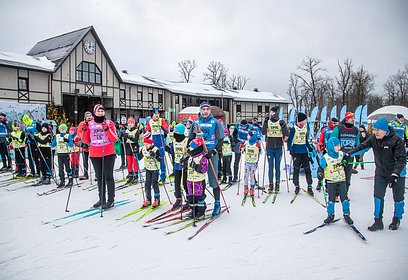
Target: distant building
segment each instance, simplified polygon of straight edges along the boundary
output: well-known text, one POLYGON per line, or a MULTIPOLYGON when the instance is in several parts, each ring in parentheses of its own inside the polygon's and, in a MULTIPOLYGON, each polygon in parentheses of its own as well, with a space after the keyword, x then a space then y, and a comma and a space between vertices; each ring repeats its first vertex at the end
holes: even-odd
POLYGON ((201 102, 206 101, 212 105, 222 107, 226 114, 227 123, 256 117, 261 121, 272 106, 282 107, 286 118, 290 99, 268 92, 264 92, 240 90, 228 90, 218 89, 210 85, 202 84, 170 82, 153 78, 128 74, 127 71, 119 72, 110 58, 94 28, 91 26, 38 42, 26 55, 0 51, 0 101, 17 101, 21 103, 37 103, 49 105, 53 102, 57 105, 61 113, 65 112, 72 123, 77 124, 82 120, 84 112, 91 110, 95 104, 102 103, 106 108, 107 116, 114 120, 124 116, 146 117, 152 113, 153 108, 157 107, 163 116, 170 120, 176 120, 178 112, 189 106, 198 106, 201 102))

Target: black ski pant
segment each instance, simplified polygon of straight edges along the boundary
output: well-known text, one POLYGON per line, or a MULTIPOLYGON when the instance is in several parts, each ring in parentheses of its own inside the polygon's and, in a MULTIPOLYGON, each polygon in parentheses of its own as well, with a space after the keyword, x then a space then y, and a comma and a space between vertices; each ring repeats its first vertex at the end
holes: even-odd
POLYGON ((181 169, 183 170, 174 170, 174 180, 175 192, 175 196, 177 199, 182 198, 181 183, 182 181, 186 194, 188 193, 186 189, 187 187, 187 173, 186 168, 181 169))
POLYGON ((52 177, 52 155, 51 148, 49 147, 40 147, 40 152, 41 150, 42 156, 40 157, 41 173, 43 178, 48 177, 52 177))
POLYGON ((113 202, 115 197, 115 185, 113 171, 114 173, 114 166, 116 155, 112 154, 113 155, 109 155, 102 157, 91 157, 91 161, 94 168, 98 186, 98 193, 100 201, 105 202, 106 200, 106 189, 107 187, 108 199, 109 202, 113 202))
POLYGON ((232 179, 231 164, 232 159, 232 155, 230 156, 223 156, 222 159, 222 165, 223 175, 224 179, 227 179, 227 176, 230 181, 232 179))
POLYGON ((153 186, 155 197, 159 197, 160 195, 160 193, 158 185, 159 171, 157 170, 146 170, 146 176, 145 189, 146 199, 151 202, 151 189, 153 186))
POLYGON ((3 164, 3 167, 10 167, 11 169, 11 158, 9 152, 8 146, 6 142, 2 142, 4 143, 0 143, 0 152, 3 164))
POLYGON ((84 150, 83 155, 83 162, 84 172, 84 176, 88 177, 89 161, 89 152, 85 152, 84 150))
POLYGON ((240 164, 241 154, 242 153, 238 152, 233 153, 235 154, 234 167, 234 179, 238 180, 238 171, 240 168, 240 164))
MULTIPOLYGON (((346 185, 346 189, 347 193, 345 194, 348 194, 349 188, 351 184, 352 169, 353 165, 351 164, 347 164, 345 167, 346 185)), ((353 162, 354 157, 343 157, 349 162, 353 162)))
POLYGON ((294 173, 293 176, 293 182, 295 186, 299 186, 299 176, 300 168, 303 167, 304 169, 308 186, 311 186, 313 182, 311 174, 311 172, 308 154, 293 154, 294 173))
POLYGON ((23 147, 21 148, 15 148, 15 157, 16 167, 18 171, 18 175, 25 175, 26 173, 25 156, 25 148, 23 147))
POLYGON ((65 167, 65 170, 69 179, 73 178, 72 177, 72 172, 70 164, 70 157, 68 153, 64 153, 62 154, 58 154, 58 159, 59 175, 60 181, 64 183, 65 182, 65 178, 64 169, 65 167))
POLYGON ((35 143, 30 142, 28 145, 28 156, 29 166, 31 174, 35 175, 37 173, 39 176, 40 174, 40 155, 37 147, 35 143))
POLYGON ((345 181, 338 182, 334 182, 327 180, 326 179, 326 183, 328 195, 328 200, 332 202, 335 202, 336 196, 339 195, 340 197, 340 201, 343 201, 347 199, 347 197, 345 181))

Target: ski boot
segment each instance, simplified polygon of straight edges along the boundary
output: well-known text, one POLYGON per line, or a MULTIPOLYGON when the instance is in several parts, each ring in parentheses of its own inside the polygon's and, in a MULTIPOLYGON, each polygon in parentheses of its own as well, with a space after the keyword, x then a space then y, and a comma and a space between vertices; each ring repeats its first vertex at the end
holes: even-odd
POLYGON ((46 177, 42 183, 44 185, 50 185, 51 183, 50 177, 46 177))
POLYGON ((62 179, 58 185, 57 183, 57 188, 64 188, 65 186, 65 181, 63 180, 62 179))
POLYGON ((400 219, 399 219, 395 217, 394 216, 392 222, 389 226, 389 229, 392 230, 397 230, 399 227, 400 223, 400 219))
POLYGON ((127 177, 128 178, 126 184, 132 184, 133 182, 133 177, 134 179, 133 174, 129 173, 127 177))
POLYGON ((352 174, 358 174, 358 172, 354 167, 351 171, 352 174))
POLYGON ((79 177, 79 180, 88 180, 89 178, 87 173, 84 173, 84 175, 79 177))
POLYGON ((253 185, 250 189, 250 196, 253 197, 254 197, 254 187, 253 185))
POLYGON ((352 225, 354 224, 353 220, 351 219, 349 214, 344 214, 343 216, 347 224, 352 225))
POLYGON ((248 194, 248 190, 249 192, 248 186, 244 186, 244 196, 247 196, 248 194))
POLYGON ((221 214, 221 205, 219 200, 215 200, 214 207, 212 214, 212 217, 215 217, 221 214))
POLYGON ((94 204, 93 203, 93 208, 98 208, 102 205, 106 205, 104 204, 107 202, 100 200, 99 201, 94 204))
POLYGON ((110 208, 114 206, 114 201, 107 201, 107 203, 103 204, 102 209, 103 209, 105 210, 110 208))
POLYGON ((73 185, 73 178, 69 178, 69 180, 66 186, 64 187, 72 187, 73 185))
POLYGON ((234 177, 232 181, 232 183, 237 183, 238 181, 237 177, 234 177))
POLYGON ((134 174, 132 183, 135 184, 139 183, 138 182, 138 178, 139 179, 137 172, 136 174, 134 174))
POLYGON ((314 196, 314 192, 313 191, 312 186, 308 186, 308 187, 307 191, 309 195, 314 196))
POLYGON ((228 180, 228 184, 231 185, 233 184, 232 177, 233 176, 229 176, 228 180))
POLYGON ((226 184, 227 180, 226 177, 223 177, 221 181, 221 184, 226 184))
POLYGON ((300 187, 299 186, 295 186, 295 194, 298 194, 300 191, 300 187))
POLYGON ((275 193, 278 193, 280 190, 280 184, 281 183, 277 182, 275 184, 275 193))
POLYGON ((321 190, 321 181, 319 181, 316 187, 316 190, 320 192, 321 190))
POLYGON ((2 172, 6 171, 7 167, 7 166, 4 165, 1 169, 0 167, 0 172, 2 172))
POLYGON ((329 224, 334 222, 334 218, 335 216, 331 214, 327 214, 329 215, 327 217, 324 221, 325 224, 329 224))
POLYGON ((155 208, 159 206, 160 204, 160 197, 159 196, 155 196, 155 199, 152 205, 153 208, 155 208))
POLYGON ((185 202, 182 207, 182 211, 188 210, 192 208, 191 207, 187 199, 186 198, 185 202))
POLYGON ((149 199, 144 201, 143 202, 141 209, 142 208, 143 208, 147 207, 151 205, 151 201, 149 199))
POLYGON ((382 230, 384 229, 384 226, 381 218, 375 218, 375 221, 373 225, 369 227, 368 228, 369 231, 373 231, 382 230))
POLYGON ((198 220, 204 217, 206 208, 207 208, 205 202, 206 201, 200 201, 196 204, 195 211, 196 209, 195 215, 195 219, 198 220))
POLYGON ((273 192, 273 183, 269 183, 268 194, 272 194, 273 192))
POLYGON ((176 210, 181 207, 182 202, 182 198, 177 198, 171 209, 172 211, 176 210))

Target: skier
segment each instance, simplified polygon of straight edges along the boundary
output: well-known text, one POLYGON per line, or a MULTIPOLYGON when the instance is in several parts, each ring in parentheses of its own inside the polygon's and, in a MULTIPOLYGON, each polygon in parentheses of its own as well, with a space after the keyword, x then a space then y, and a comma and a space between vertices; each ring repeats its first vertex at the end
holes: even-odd
POLYGON ((258 140, 258 135, 255 131, 251 131, 248 135, 248 139, 245 143, 240 145, 240 149, 245 153, 245 165, 244 188, 244 196, 248 196, 248 181, 250 184, 250 196, 254 198, 255 180, 255 173, 258 165, 259 155, 260 150, 261 146, 258 140))
MULTIPOLYGON (((333 117, 334 118, 331 118, 328 124, 328 126, 326 126, 321 129, 317 147, 318 152, 321 153, 325 154, 326 152, 325 147, 326 149, 326 144, 329 139, 331 134, 333 130, 338 124, 338 119, 333 117)), ((320 191, 322 182, 321 180, 318 180, 318 184, 316 188, 316 190, 320 191)))
MULTIPOLYGON (((174 150, 174 181, 175 193, 176 200, 172 207, 172 210, 176 210, 181 206, 182 202, 182 194, 181 185, 183 182, 183 186, 188 196, 187 188, 186 190, 187 182, 186 184, 187 176, 187 171, 186 158, 188 146, 187 145, 188 139, 185 134, 186 127, 181 123, 174 126, 174 140, 173 144, 174 150)), ((187 204, 184 208, 188 208, 187 204)), ((188 199, 187 202, 188 205, 188 199)))
MULTIPOLYGON (((354 125, 355 118, 354 113, 348 111, 345 115, 344 119, 338 126, 334 128, 330 136, 331 137, 335 137, 339 139, 342 147, 342 151, 348 153, 353 148, 359 145, 360 143, 359 130, 354 125)), ((348 193, 351 182, 351 173, 356 174, 358 170, 352 169, 353 165, 350 164, 345 167, 346 183, 347 195, 348 193)), ((346 155, 347 162, 352 162, 354 159, 346 155)))
POLYGON ((37 143, 40 154, 40 163, 41 167, 42 179, 35 185, 47 185, 52 184, 50 180, 52 176, 52 154, 51 145, 53 138, 50 132, 49 125, 44 122, 41 126, 41 132, 36 134, 34 136, 37 143))
POLYGON ((66 187, 70 187, 73 185, 72 170, 70 164, 70 158, 69 154, 70 150, 73 146, 72 137, 66 133, 68 128, 66 124, 59 124, 59 133, 55 136, 51 145, 52 148, 56 148, 56 151, 58 155, 58 162, 60 182, 57 187, 59 188, 66 187), (65 186, 65 180, 64 167, 68 177, 68 182, 65 186))
POLYGON ((26 165, 25 161, 26 157, 25 152, 25 135, 24 131, 21 130, 20 123, 16 121, 11 125, 13 130, 10 134, 10 138, 12 139, 12 143, 14 150, 15 154, 16 170, 17 177, 25 177, 26 175, 26 165))
POLYGON ((401 114, 397 114, 395 119, 392 121, 391 121, 390 125, 394 130, 397 135, 405 142, 408 140, 408 131, 407 127, 405 123, 405 119, 403 115, 401 114))
POLYGON ((89 175, 89 145, 84 143, 83 144, 82 138, 83 140, 83 128, 87 127, 88 126, 88 122, 92 120, 93 118, 92 113, 88 111, 84 113, 84 121, 80 122, 78 126, 77 133, 80 139, 82 139, 78 142, 78 146, 81 150, 82 155, 84 172, 83 176, 80 177, 79 180, 87 180, 89 175))
POLYGON ((73 146, 71 150, 70 157, 71 167, 73 175, 73 178, 78 178, 79 176, 79 165, 80 159, 79 146, 78 146, 80 139, 78 135, 77 134, 77 129, 76 127, 72 127, 69 129, 69 133, 71 137, 73 142, 73 146))
POLYGON ((6 138, 8 138, 8 137, 12 131, 11 122, 6 118, 6 114, 2 112, 0 114, 0 152, 3 164, 3 166, 0 170, 1 171, 10 171, 12 170, 11 161, 11 157, 9 151, 9 144, 6 138))
POLYGON ((238 147, 234 152, 235 157, 234 162, 234 172, 233 183, 239 182, 238 181, 238 171, 240 167, 241 154, 239 150, 239 146, 245 143, 245 142, 248 138, 248 134, 251 129, 246 119, 240 121, 240 122, 237 126, 236 125, 232 134, 234 142, 235 142, 237 147, 238 147))
POLYGON ((40 176, 40 166, 39 157, 40 157, 37 145, 36 144, 34 138, 34 134, 38 133, 42 130, 40 122, 36 121, 34 121, 26 114, 22 116, 22 122, 26 125, 25 129, 27 146, 28 146, 28 160, 29 164, 30 172, 29 176, 34 177, 40 176))
POLYGON ((213 168, 210 167, 207 173, 210 187, 213 189, 214 199, 215 199, 214 208, 211 216, 216 216, 220 215, 221 211, 220 196, 220 190, 219 186, 217 182, 218 166, 218 153, 222 148, 223 141, 224 135, 223 127, 213 116, 211 112, 211 107, 209 103, 205 102, 200 104, 200 112, 198 118, 191 128, 189 134, 189 140, 193 140, 200 134, 204 141, 205 148, 207 148, 206 158, 210 161, 213 168))
POLYGON ((137 183, 138 178, 139 166, 136 156, 139 150, 138 140, 139 138, 140 132, 137 128, 135 124, 135 120, 132 116, 127 119, 128 126, 123 136, 125 143, 125 149, 126 157, 128 172, 128 178, 127 183, 132 184, 137 183))
POLYGON ((303 167, 306 175, 306 179, 308 187, 307 192, 312 196, 314 196, 312 185, 313 181, 312 179, 308 153, 312 151, 313 149, 308 141, 309 135, 307 128, 307 116, 303 113, 299 112, 297 118, 297 123, 291 128, 287 142, 288 150, 293 158, 294 170, 293 178, 293 182, 295 186, 295 194, 298 194, 300 190, 299 181, 299 172, 301 167, 303 167))
POLYGON ((266 138, 266 150, 268 161, 268 165, 269 187, 268 192, 272 193, 274 189, 273 181, 274 173, 274 168, 276 172, 275 179, 275 192, 279 192, 280 186, 280 166, 283 152, 282 148, 285 142, 288 138, 289 133, 285 121, 279 119, 279 108, 280 107, 276 106, 271 108, 269 115, 265 117, 265 120, 263 125, 262 132, 266 138))
POLYGON ((232 138, 229 134, 229 132, 228 128, 224 128, 224 137, 222 149, 222 166, 223 178, 221 182, 222 183, 227 183, 227 177, 228 179, 228 184, 232 184, 232 174, 231 170, 232 152, 232 145, 236 145, 235 144, 232 138))
POLYGON ((115 185, 113 173, 116 156, 113 143, 115 143, 117 139, 114 122, 105 119, 105 108, 100 104, 96 104, 93 109, 94 119, 88 122, 88 126, 83 126, 83 143, 88 144, 89 142, 90 157, 94 168, 98 186, 98 191, 99 201, 92 206, 96 208, 102 206, 103 209, 108 209, 114 206, 115 190, 115 185), (106 202, 106 188, 107 186, 108 197, 106 202))
POLYGON ((155 146, 152 139, 150 139, 151 135, 150 132, 145 132, 143 141, 144 145, 140 150, 139 155, 139 159, 144 159, 144 165, 146 170, 145 187, 146 200, 143 202, 142 207, 147 207, 151 205, 154 208, 160 205, 160 191, 158 186, 159 170, 159 164, 162 160, 159 149, 155 146), (153 186, 154 194, 154 201, 152 205, 151 188, 153 186))
POLYGON ((165 149, 165 138, 169 131, 168 126, 165 119, 160 118, 160 114, 157 108, 154 108, 154 112, 151 119, 147 123, 145 130, 151 132, 152 138, 154 145, 159 149, 161 158, 160 165, 160 179, 162 184, 166 183, 165 182, 166 176, 165 149))
POLYGON ((347 164, 347 161, 343 161, 344 155, 341 150, 340 141, 336 138, 331 138, 326 142, 326 147, 327 153, 320 159, 318 174, 319 180, 323 180, 323 174, 325 176, 328 191, 329 199, 327 206, 327 210, 328 216, 324 221, 325 224, 333 223, 334 219, 335 207, 335 200, 337 193, 340 195, 343 211, 343 216, 345 220, 348 224, 353 224, 353 221, 350 217, 350 203, 347 199, 345 178, 344 163, 347 164))
POLYGON ((365 151, 371 147, 373 150, 375 162, 374 195, 374 224, 367 229, 373 231, 381 230, 384 228, 383 221, 384 198, 387 186, 392 189, 394 202, 394 215, 391 223, 388 228, 391 230, 397 230, 400 224, 404 210, 404 194, 406 170, 406 161, 405 148, 402 139, 398 136, 393 128, 389 126, 386 118, 379 118, 374 124, 374 134, 370 135, 367 140, 356 147, 348 151, 352 155, 359 151, 365 151))
POLYGON ((189 147, 189 152, 190 156, 188 160, 187 166, 187 179, 188 201, 192 208, 192 212, 190 216, 195 218, 197 220, 204 216, 206 208, 205 197, 206 199, 205 190, 205 174, 208 169, 208 160, 205 156, 205 151, 203 145, 203 140, 200 138, 196 138, 190 142, 189 147))

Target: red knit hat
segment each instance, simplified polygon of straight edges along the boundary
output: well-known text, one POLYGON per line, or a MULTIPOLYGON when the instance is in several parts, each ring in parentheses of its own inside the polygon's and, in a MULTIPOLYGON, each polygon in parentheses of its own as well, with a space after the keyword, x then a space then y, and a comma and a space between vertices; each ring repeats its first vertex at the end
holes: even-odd
POLYGON ((103 109, 104 110, 106 109, 102 106, 104 105, 98 104, 97 103, 94 107, 93 111, 94 115, 98 109, 103 109))
POLYGON ((148 144, 153 144, 153 143, 152 139, 148 138, 144 138, 143 141, 143 143, 148 144))
POLYGON ((355 117, 353 112, 347 112, 345 115, 344 119, 346 120, 344 121, 348 121, 348 120, 355 117))

